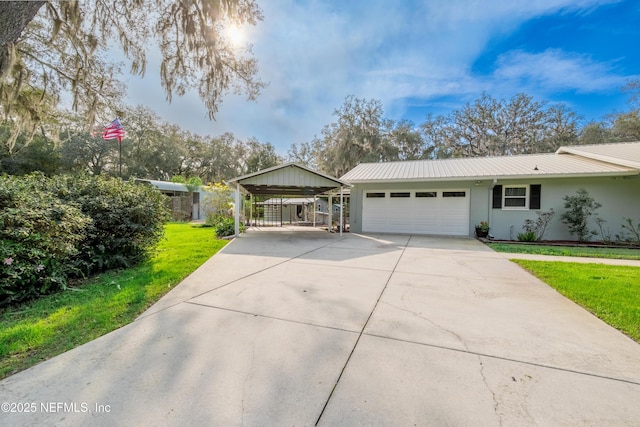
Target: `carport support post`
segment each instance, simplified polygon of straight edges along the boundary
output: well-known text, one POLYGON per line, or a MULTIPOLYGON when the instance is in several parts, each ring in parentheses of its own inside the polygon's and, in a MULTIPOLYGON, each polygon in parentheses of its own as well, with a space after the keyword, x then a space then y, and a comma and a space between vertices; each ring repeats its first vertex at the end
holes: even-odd
POLYGON ((253 216, 253 195, 254 194, 250 193, 250 204, 249 202, 250 208, 249 225, 250 228, 252 226, 253 216))
POLYGON ((315 194, 314 193, 313 204, 313 227, 316 227, 316 214, 317 198, 315 194))
POLYGON ((236 184, 235 201, 235 207, 234 211, 235 221, 235 237, 239 237, 240 231, 240 184, 238 183, 236 184))
POLYGON ((332 225, 333 221, 332 219, 333 215, 332 208, 332 193, 330 192, 328 196, 328 214, 329 212, 328 221, 328 231, 331 232, 332 232, 332 225))
POLYGON ((340 219, 339 223, 340 231, 339 233, 342 238, 343 228, 343 186, 341 186, 340 189, 340 219))

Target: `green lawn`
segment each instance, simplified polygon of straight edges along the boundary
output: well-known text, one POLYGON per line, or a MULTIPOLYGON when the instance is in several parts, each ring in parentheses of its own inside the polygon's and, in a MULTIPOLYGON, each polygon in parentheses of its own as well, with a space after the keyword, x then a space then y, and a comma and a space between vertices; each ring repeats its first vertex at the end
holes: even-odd
POLYGON ((103 274, 69 290, 12 308, 0 311, 0 379, 96 338, 129 323, 225 245, 228 241, 216 240, 214 228, 195 227, 189 224, 168 224, 165 228, 165 237, 151 261, 134 268, 103 274))
POLYGON ((640 343, 640 267, 615 266, 592 264, 519 260, 511 260, 526 269, 565 296, 583 307, 610 325, 618 329, 640 343))
POLYGON ((559 246, 534 245, 499 243, 485 243, 497 252, 514 253, 524 253, 546 255, 565 256, 588 257, 640 260, 640 249, 618 248, 603 248, 581 247, 559 246))

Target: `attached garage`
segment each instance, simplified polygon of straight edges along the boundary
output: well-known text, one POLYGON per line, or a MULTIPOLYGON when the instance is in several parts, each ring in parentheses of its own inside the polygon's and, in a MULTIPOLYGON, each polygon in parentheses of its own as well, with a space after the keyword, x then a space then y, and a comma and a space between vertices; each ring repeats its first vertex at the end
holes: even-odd
POLYGON ((362 232, 383 232, 465 236, 469 235, 470 199, 470 192, 469 188, 451 189, 438 189, 427 188, 415 190, 367 190, 363 192, 362 211, 362 232))
MULTIPOLYGON (((554 153, 485 157, 439 159, 360 164, 339 179, 350 184, 350 232, 426 234, 430 235, 473 236, 476 225, 486 221, 490 227, 490 237, 497 239, 514 240, 528 222, 537 220, 538 214, 552 211, 558 213, 565 211, 564 198, 584 188, 603 205, 597 215, 606 222, 605 231, 622 236, 628 231, 620 222, 625 218, 637 218, 640 195, 640 142, 619 143, 561 147, 554 153)), ((575 238, 557 214, 546 230, 545 239, 564 240, 575 238)))

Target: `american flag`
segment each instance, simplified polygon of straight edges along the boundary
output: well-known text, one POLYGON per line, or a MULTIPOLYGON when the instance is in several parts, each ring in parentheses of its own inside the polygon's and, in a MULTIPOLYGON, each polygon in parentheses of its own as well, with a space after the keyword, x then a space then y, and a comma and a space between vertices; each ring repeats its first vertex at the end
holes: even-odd
POLYGON ((117 118, 112 121, 110 125, 105 128, 101 137, 106 140, 113 139, 117 138, 120 143, 125 136, 125 132, 122 125, 117 118))

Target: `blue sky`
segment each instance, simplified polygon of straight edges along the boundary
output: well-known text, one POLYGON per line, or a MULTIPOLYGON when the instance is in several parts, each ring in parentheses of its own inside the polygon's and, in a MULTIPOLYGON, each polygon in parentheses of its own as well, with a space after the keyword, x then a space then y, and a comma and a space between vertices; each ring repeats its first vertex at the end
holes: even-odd
POLYGON ((584 122, 601 119, 606 114, 627 110, 626 96, 620 89, 629 79, 640 79, 640 56, 639 41, 640 3, 636 0, 544 0, 511 1, 465 0, 384 1, 258 0, 266 18, 255 27, 244 28, 244 35, 259 62, 259 77, 268 84, 256 101, 247 101, 243 96, 231 95, 225 98, 215 121, 210 121, 196 93, 173 99, 171 106, 166 102, 160 88, 157 63, 152 59, 145 78, 129 77, 127 103, 148 105, 165 120, 202 135, 215 135, 231 132, 241 139, 256 137, 262 142, 271 142, 283 156, 291 144, 309 141, 321 132, 323 126, 334 121, 333 111, 342 104, 346 96, 381 100, 385 117, 397 120, 408 119, 419 125, 428 114, 446 114, 479 97, 484 91, 497 98, 509 98, 520 92, 534 96, 536 100, 563 104, 584 117, 584 122))

